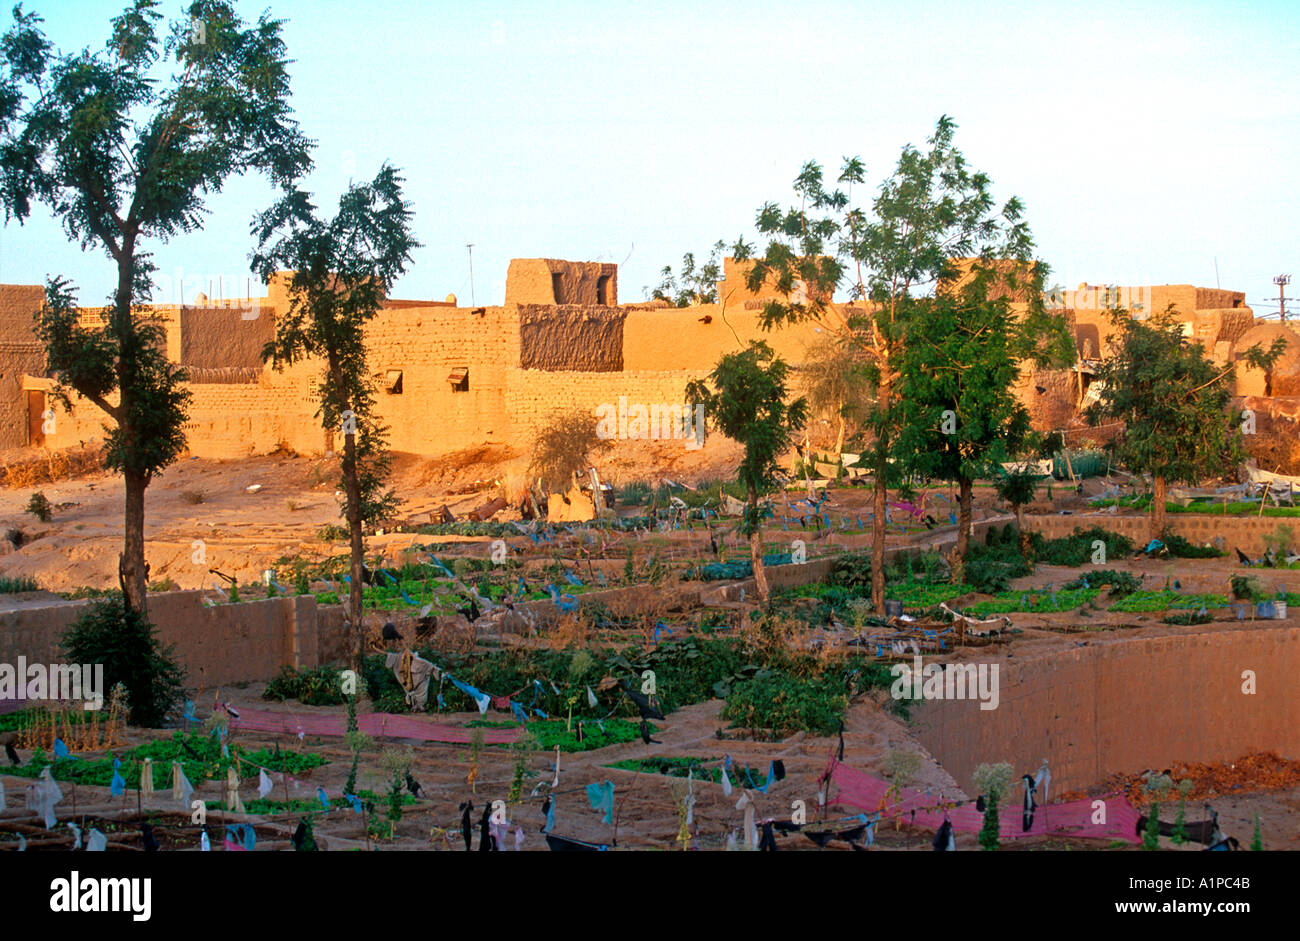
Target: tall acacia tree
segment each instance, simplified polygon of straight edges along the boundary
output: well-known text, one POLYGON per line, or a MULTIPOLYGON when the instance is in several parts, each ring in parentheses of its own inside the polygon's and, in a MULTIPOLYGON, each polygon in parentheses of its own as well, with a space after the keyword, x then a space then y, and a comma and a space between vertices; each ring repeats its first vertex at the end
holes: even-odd
POLYGON ((354 666, 359 672, 364 654, 363 600, 364 524, 382 518, 396 507, 396 497, 385 485, 390 465, 385 428, 375 416, 375 386, 367 364, 364 328, 382 307, 383 300, 410 262, 413 250, 419 247, 411 229, 412 213, 402 194, 402 178, 395 168, 385 165, 370 183, 351 185, 339 200, 338 212, 331 220, 320 220, 307 194, 295 190, 253 222, 258 247, 253 256, 253 267, 267 282, 280 269, 290 269, 289 308, 278 317, 276 337, 264 348, 263 355, 277 370, 311 357, 322 361, 319 416, 325 429, 342 432, 341 486, 344 493, 342 512, 349 529, 351 564, 348 614, 356 642, 354 666))
POLYGON ((796 431, 807 419, 807 403, 801 398, 788 402, 789 366, 765 343, 753 340, 743 351, 723 355, 709 377, 709 384, 694 379, 686 388, 686 399, 692 405, 703 404, 706 417, 721 431, 744 447, 744 457, 738 470, 738 479, 748 494, 740 530, 750 540, 752 565, 760 599, 766 602, 770 593, 763 563, 762 542, 762 520, 764 512, 759 500, 776 484, 777 458, 790 444, 796 431))
MULTIPOLYGON (((1203 478, 1224 473, 1246 457, 1241 442, 1241 415, 1230 412, 1235 361, 1221 368, 1207 360, 1203 346, 1187 338, 1172 306, 1146 322, 1133 319, 1125 309, 1115 309, 1111 316, 1116 328, 1109 355, 1103 359, 1095 377, 1104 384, 1099 400, 1085 413, 1092 424, 1118 420, 1124 427, 1111 446, 1117 462, 1136 472, 1149 474, 1153 480, 1149 530, 1151 538, 1159 538, 1165 529, 1167 483, 1197 484, 1203 478)), ((1267 350, 1256 344, 1239 355, 1249 366, 1263 370, 1270 368, 1285 350, 1286 341, 1278 337, 1267 350)))
POLYGON ((918 299, 932 293, 940 280, 952 274, 952 259, 992 255, 1018 221, 1021 206, 1014 198, 999 209, 990 194, 990 178, 969 168, 953 142, 956 123, 943 115, 923 150, 905 146, 893 174, 880 185, 868 214, 852 202, 852 187, 865 181, 865 170, 859 158, 845 158, 838 180, 846 189, 827 190, 821 165, 806 162, 793 186, 800 203, 783 211, 776 203, 766 203, 758 213, 756 227, 769 239, 765 252, 752 266, 746 280, 753 291, 768 283, 780 297, 764 307, 761 321, 766 328, 811 318, 861 349, 865 362, 862 375, 870 387, 871 407, 864 421, 874 440, 864 456, 874 471, 872 599, 878 611, 884 609, 884 562, 887 489, 895 470, 891 464, 902 420, 899 405, 900 360, 918 299), (844 307, 833 303, 834 292, 846 286, 854 303, 844 307))
POLYGON ((112 21, 105 49, 59 52, 41 31, 42 18, 15 6, 13 23, 0 42, 0 195, 8 219, 27 220, 35 204, 44 204, 60 219, 69 238, 86 250, 105 251, 116 267, 116 284, 100 323, 80 318, 69 283, 53 277, 36 326, 65 400, 72 391, 99 407, 111 420, 106 443, 106 464, 123 475, 125 487, 124 542, 118 573, 128 609, 146 611, 148 570, 144 542, 144 495, 153 477, 183 450, 187 399, 183 372, 165 359, 162 326, 141 308, 151 300, 150 276, 155 269, 142 245, 149 239, 165 240, 201 228, 207 197, 219 191, 227 179, 253 170, 285 188, 309 169, 311 144, 291 117, 288 62, 279 21, 265 16, 246 24, 226 1, 195 0, 164 34, 155 0, 136 0, 112 21))
POLYGON ((1031 262, 1028 230, 1013 214, 999 258, 975 259, 961 278, 948 282, 934 297, 920 300, 900 361, 899 405, 902 418, 897 449, 901 463, 914 473, 955 481, 958 486, 958 529, 953 561, 953 580, 961 584, 971 536, 973 483, 979 477, 1001 474, 1000 462, 1008 461, 1031 442, 1030 413, 1012 391, 1024 364, 1061 368, 1073 360, 1074 343, 1064 317, 1047 311, 1042 302, 1042 276, 1046 266, 1031 262), (1013 309, 1011 297, 1025 297, 1025 310, 1013 309))

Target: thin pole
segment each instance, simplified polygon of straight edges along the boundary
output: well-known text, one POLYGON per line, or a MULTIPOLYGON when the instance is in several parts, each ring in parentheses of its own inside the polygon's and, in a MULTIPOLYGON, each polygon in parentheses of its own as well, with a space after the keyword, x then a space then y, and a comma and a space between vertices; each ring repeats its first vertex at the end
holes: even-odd
POLYGON ((467 243, 467 248, 469 260, 469 269, 471 293, 471 306, 476 306, 473 277, 472 260, 472 253, 473 243, 467 243))

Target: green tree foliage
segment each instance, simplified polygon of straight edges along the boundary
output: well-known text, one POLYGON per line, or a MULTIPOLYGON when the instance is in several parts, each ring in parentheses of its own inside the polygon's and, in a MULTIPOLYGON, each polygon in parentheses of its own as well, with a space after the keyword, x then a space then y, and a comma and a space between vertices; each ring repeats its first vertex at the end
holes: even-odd
POLYGON ((246 24, 227 1, 197 0, 163 33, 156 0, 134 0, 111 24, 104 49, 61 52, 43 35, 40 16, 15 7, 13 24, 0 41, 0 194, 7 218, 23 222, 39 202, 60 218, 68 238, 86 250, 105 251, 117 269, 116 285, 99 324, 80 319, 71 285, 57 276, 48 280, 46 303, 37 316, 37 332, 46 348, 47 368, 60 379, 56 392, 67 406, 72 391, 98 406, 112 420, 106 438, 106 464, 125 478, 125 527, 119 574, 127 606, 145 611, 148 573, 144 555, 144 493, 155 474, 176 459, 183 448, 188 393, 183 387, 184 373, 166 360, 162 326, 140 307, 151 299, 152 264, 141 244, 148 239, 166 240, 200 228, 208 196, 220 190, 227 179, 253 170, 282 187, 308 171, 310 145, 290 116, 288 64, 279 21, 264 16, 246 24))
POLYGON ((1160 835, 1159 822, 1160 805, 1159 801, 1153 801, 1150 805, 1142 839, 1142 849, 1148 851, 1155 851, 1160 848, 1159 839, 1160 835))
POLYGON ((375 316, 396 279, 405 271, 418 244, 411 230, 412 211, 402 197, 402 178, 396 169, 385 164, 371 183, 352 184, 340 199, 336 215, 327 221, 319 218, 306 193, 295 189, 253 223, 258 247, 253 256, 253 267, 267 282, 277 270, 291 269, 289 309, 278 317, 275 337, 262 353, 278 370, 310 357, 323 362, 318 387, 321 404, 318 413, 325 429, 342 431, 344 443, 342 462, 343 514, 349 529, 351 561, 349 615, 356 645, 354 668, 360 671, 363 654, 362 603, 364 549, 363 526, 390 514, 398 501, 385 482, 392 462, 386 446, 386 428, 375 418, 374 383, 366 361, 365 326, 375 316))
POLYGON ((1009 472, 1003 472, 996 475, 994 484, 997 496, 1011 506, 1016 517, 1019 542, 1023 553, 1027 548, 1029 540, 1023 524, 1023 508, 1035 499, 1039 476, 1027 470, 1014 470, 1009 472))
POLYGON ((766 305, 760 319, 765 327, 811 319, 855 345, 862 353, 871 406, 863 420, 873 440, 863 458, 874 471, 872 601, 883 612, 885 524, 888 485, 893 472, 889 458, 899 455, 898 438, 905 419, 900 408, 901 361, 911 320, 925 307, 918 302, 953 274, 952 259, 1001 255, 1025 257, 1031 245, 1019 201, 1012 198, 999 211, 991 197, 989 177, 971 170, 953 141, 956 124, 944 115, 923 150, 906 145, 892 175, 879 186, 869 214, 852 203, 853 186, 865 181, 865 169, 858 157, 846 158, 836 181, 846 188, 827 190, 821 165, 808 161, 793 184, 798 204, 783 210, 774 202, 763 205, 755 224, 769 242, 746 276, 753 291, 768 283, 780 296, 766 305), (833 305, 834 291, 846 285, 855 304, 842 310, 833 305))
POLYGON ((52 507, 48 499, 43 492, 33 492, 26 508, 26 512, 33 515, 42 523, 47 523, 51 521, 52 517, 52 507))
POLYGON ((60 645, 70 663, 103 664, 105 689, 110 689, 120 682, 127 688, 130 719, 133 724, 149 727, 160 727, 182 695, 183 670, 172 658, 172 650, 163 646, 158 639, 154 628, 139 610, 125 606, 121 598, 114 597, 92 603, 61 638, 60 645))
POLYGON ((991 790, 986 797, 986 807, 981 828, 978 837, 979 844, 985 851, 994 851, 1000 848, 999 830, 1000 826, 998 805, 1001 797, 1000 793, 996 788, 991 790))
POLYGON ((651 299, 667 301, 677 307, 717 303, 718 299, 717 284, 721 277, 721 255, 728 247, 720 240, 714 244, 706 261, 698 267, 694 253, 684 253, 679 271, 675 275, 671 266, 665 266, 661 272, 661 283, 649 291, 651 299))
POLYGON ((764 514, 759 499, 776 485, 777 457, 789 447, 795 432, 807 419, 807 403, 801 398, 788 402, 789 367, 766 343, 753 340, 744 351, 724 355, 708 378, 708 383, 693 379, 686 388, 687 402, 704 405, 706 418, 724 434, 743 445, 746 453, 738 470, 738 480, 747 491, 747 503, 740 531, 750 539, 752 565, 761 599, 766 601, 770 594, 763 564, 761 521, 764 514))
MULTIPOLYGON (((1090 423, 1123 422, 1123 429, 1112 445, 1116 461, 1134 472, 1151 475, 1153 487, 1149 534, 1156 539, 1165 530, 1166 496, 1168 483, 1195 485, 1207 477, 1229 474, 1245 456, 1240 433, 1241 415, 1229 412, 1235 363, 1219 368, 1209 361, 1202 346, 1185 336, 1172 306, 1148 321, 1134 320, 1125 309, 1112 311, 1116 332, 1111 341, 1112 355, 1101 362, 1095 379, 1105 383, 1099 401, 1087 410, 1090 423)), ((1268 369, 1285 350, 1285 341, 1279 337, 1267 351, 1256 344, 1240 357, 1254 368, 1268 369)))
POLYGON ((1048 314, 1041 301, 1042 265, 1031 263, 1026 254, 1030 244, 1017 207, 1010 205, 1004 211, 1009 233, 998 258, 977 259, 961 285, 949 285, 934 297, 918 300, 907 342, 899 357, 901 377, 899 407, 902 420, 897 440, 904 467, 919 474, 958 482, 958 533, 953 560, 954 578, 960 583, 971 537, 973 481, 1002 472, 1000 466, 1023 449, 1031 437, 1029 412, 1012 392, 1023 362, 1032 360, 1036 366, 1063 366, 1072 359, 1073 342, 1063 317, 1048 314), (1029 299, 1028 312, 1021 314, 1011 308, 1011 292, 1019 290, 1029 299))

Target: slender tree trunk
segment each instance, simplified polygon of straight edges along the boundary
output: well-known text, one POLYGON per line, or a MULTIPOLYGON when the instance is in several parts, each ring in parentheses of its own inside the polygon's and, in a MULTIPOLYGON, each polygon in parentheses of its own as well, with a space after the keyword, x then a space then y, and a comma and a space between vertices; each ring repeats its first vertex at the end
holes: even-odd
POLYGON ((147 591, 148 567, 145 561, 144 530, 144 495, 149 481, 147 476, 128 470, 124 474, 125 491, 124 536, 123 550, 119 560, 119 577, 126 607, 143 614, 147 614, 147 591))
POLYGON ((351 577, 349 604, 355 647, 354 668, 360 677, 363 668, 364 656, 364 628, 363 605, 364 578, 363 573, 364 547, 360 509, 360 492, 357 468, 355 434, 346 434, 344 438, 344 451, 342 467, 347 505, 346 519, 348 524, 350 541, 350 567, 351 577))
POLYGON ((955 584, 962 584, 964 580, 964 572, 966 560, 969 551, 972 523, 972 494, 973 488, 971 478, 959 475, 958 526, 956 537, 956 548, 953 561, 953 580, 955 584))
MULTIPOLYGON (((883 615, 885 610, 885 556, 888 456, 888 430, 883 427, 877 429, 873 523, 872 570, 872 603, 877 612, 883 615)), ((890 381, 886 378, 881 382, 877 394, 877 408, 882 415, 887 415, 891 405, 892 390, 890 381)), ((888 369, 888 360, 882 366, 882 371, 888 369)))
MULTIPOLYGON (((118 259, 118 284, 114 299, 116 309, 118 353, 117 375, 119 395, 119 431, 128 461, 134 461, 138 456, 139 444, 133 422, 135 325, 132 315, 134 280, 134 237, 128 234, 123 238, 118 259)), ((148 567, 145 558, 144 527, 144 496, 151 477, 128 466, 124 471, 125 496, 123 550, 119 558, 119 578, 126 608, 147 614, 148 567)))
POLYGON ((1028 558, 1029 542, 1029 537, 1024 527, 1023 514, 1024 507, 1022 503, 1015 506, 1015 513, 1017 524, 1018 543, 1022 555, 1028 558))
POLYGON ((1150 521, 1150 535, 1152 539, 1158 539, 1165 530, 1166 520, 1166 507, 1167 485, 1166 479, 1160 475, 1153 475, 1153 490, 1150 521))
MULTIPOLYGON (((354 669, 360 678, 363 672, 365 650, 364 619, 363 615, 364 577, 363 573, 364 549, 360 500, 361 496, 358 470, 355 415, 348 400, 341 401, 341 415, 352 413, 353 423, 344 420, 344 445, 341 466, 346 502, 346 519, 348 526, 350 546, 350 575, 349 612, 354 644, 354 669)), ((328 363, 331 379, 339 390, 343 387, 342 375, 332 353, 328 363)), ((359 693, 364 689, 364 684, 359 683, 359 693)))
POLYGON ((884 569, 886 528, 885 520, 887 505, 887 491, 886 482, 887 462, 884 453, 878 442, 878 452, 875 469, 875 479, 873 499, 872 549, 871 564, 871 580, 872 604, 878 613, 884 614, 885 576, 884 569))
POLYGON ((812 471, 812 453, 810 437, 810 431, 805 427, 803 466, 807 488, 807 493, 809 500, 815 500, 815 489, 811 475, 812 471))
POLYGON ((748 489, 748 504, 752 517, 755 521, 755 526, 750 535, 751 561, 760 601, 766 603, 770 597, 770 590, 763 562, 763 547, 761 526, 758 525, 758 495, 755 487, 751 484, 748 489))

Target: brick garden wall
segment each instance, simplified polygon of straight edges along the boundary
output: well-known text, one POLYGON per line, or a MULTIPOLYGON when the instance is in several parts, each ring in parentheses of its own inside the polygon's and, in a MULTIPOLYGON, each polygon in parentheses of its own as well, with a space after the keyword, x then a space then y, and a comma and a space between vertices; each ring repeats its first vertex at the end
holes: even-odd
MULTIPOLYGON (((187 671, 187 686, 207 688, 239 682, 269 680, 284 666, 313 667, 322 664, 320 636, 323 625, 328 654, 336 655, 341 635, 341 608, 322 616, 314 597, 302 596, 206 607, 201 602, 202 592, 180 591, 149 595, 149 615, 164 644, 175 645, 177 659, 187 671)), ((60 662, 59 638, 91 602, 77 601, 0 612, 0 662, 15 663, 20 655, 33 663, 60 662)))
POLYGON ((1000 667, 1000 702, 997 709, 981 711, 976 700, 926 701, 915 708, 910 723, 922 743, 968 793, 974 794, 973 773, 979 763, 1010 761, 1017 776, 1035 771, 1045 757, 1050 763, 1053 793, 1096 786, 1109 774, 1167 768, 1180 761, 1229 761, 1251 752, 1270 750, 1288 758, 1300 757, 1300 699, 1294 695, 1294 678, 1300 670, 1300 627, 1270 627, 1203 631, 1098 643, 1031 658, 988 657, 1000 667), (1255 670, 1257 693, 1242 693, 1242 671, 1255 670))
MULTIPOLYGON (((1196 545, 1210 543, 1216 537, 1223 537, 1230 555, 1234 546, 1255 558, 1262 555, 1266 547, 1263 537, 1274 533, 1280 525, 1288 525, 1300 538, 1300 519, 1265 517, 1216 516, 1211 514, 1168 514, 1165 519, 1174 532, 1196 545)), ((1104 514, 1084 516, 1025 516, 1025 526, 1028 531, 1041 533, 1047 540, 1067 536, 1077 529, 1097 527, 1123 535, 1140 547, 1149 541, 1149 523, 1146 516, 1112 516, 1104 514)))

